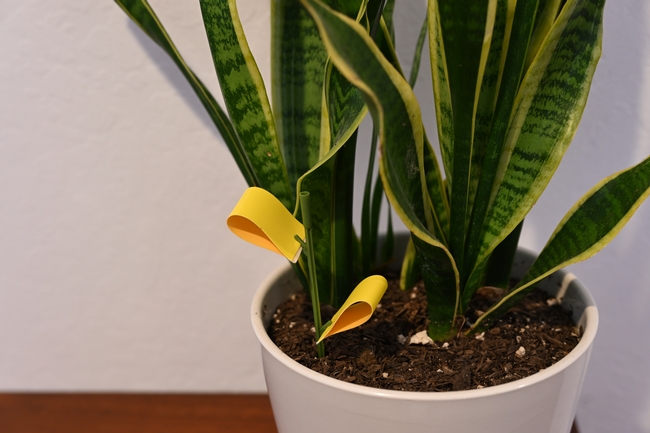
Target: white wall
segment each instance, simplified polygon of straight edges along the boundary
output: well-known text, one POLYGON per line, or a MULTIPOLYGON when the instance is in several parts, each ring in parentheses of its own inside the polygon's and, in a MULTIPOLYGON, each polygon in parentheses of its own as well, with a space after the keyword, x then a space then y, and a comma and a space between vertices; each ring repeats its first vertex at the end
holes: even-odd
MULTIPOLYGON (((0 390, 125 390, 236 392, 264 391, 257 345, 249 328, 248 310, 254 289, 282 260, 241 242, 227 231, 224 220, 245 186, 226 148, 186 82, 166 56, 138 30, 111 1, 0 2, 0 309, 0 390)), ((650 6, 643 0, 610 0, 606 9, 604 51, 582 125, 553 182, 526 223, 522 244, 538 252, 569 206, 597 181, 650 155, 648 136, 650 97, 650 6)), ((611 245, 590 261, 572 268, 593 292, 601 312, 601 327, 579 408, 579 419, 584 432, 650 432, 650 376, 645 369, 650 360, 648 312, 650 308, 650 205, 645 205, 611 245)), ((217 87, 196 1, 151 1, 190 64, 215 92, 217 87)), ((240 0, 240 12, 267 82, 269 77, 268 38, 268 4, 259 0, 240 0)), ((399 2, 398 24, 408 29, 398 40, 408 47, 419 27, 421 1, 399 2)), ((433 118, 425 63, 418 90, 426 117, 433 118)))

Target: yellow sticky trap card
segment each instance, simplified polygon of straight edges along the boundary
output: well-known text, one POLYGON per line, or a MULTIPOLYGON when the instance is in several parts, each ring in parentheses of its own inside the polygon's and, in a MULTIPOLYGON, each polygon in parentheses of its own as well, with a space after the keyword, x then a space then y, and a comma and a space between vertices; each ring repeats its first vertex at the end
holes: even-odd
POLYGON ((373 275, 363 280, 353 291, 343 305, 332 318, 331 323, 322 334, 317 343, 319 343, 329 336, 352 329, 364 323, 371 317, 387 288, 388 284, 385 278, 377 275, 373 275))
POLYGON ((302 249, 295 236, 296 235, 305 240, 305 230, 303 226, 285 207, 277 198, 263 188, 251 187, 246 190, 233 210, 227 220, 228 226, 233 233, 248 242, 282 255, 294 263, 297 261, 302 249))

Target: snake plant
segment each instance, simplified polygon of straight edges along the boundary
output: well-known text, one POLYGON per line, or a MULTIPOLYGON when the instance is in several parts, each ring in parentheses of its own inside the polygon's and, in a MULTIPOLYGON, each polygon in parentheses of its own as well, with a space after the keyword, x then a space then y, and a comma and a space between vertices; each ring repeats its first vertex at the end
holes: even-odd
MULTIPOLYGON (((604 0, 429 0, 420 45, 427 36, 437 119, 423 119, 413 88, 415 74, 406 80, 393 46, 392 0, 272 0, 272 88, 269 97, 249 48, 237 13, 236 0, 200 0, 207 35, 227 111, 223 110, 184 61, 146 0, 116 0, 119 5, 177 64, 208 111, 249 185, 262 187, 275 195, 298 218, 300 192, 311 192, 315 254, 320 299, 336 307, 346 298, 354 284, 375 265, 378 214, 383 193, 411 233, 400 279, 405 288, 422 277, 427 291, 430 338, 443 340, 457 334, 470 301, 480 287, 487 284, 506 287, 523 220, 549 182, 574 135, 584 109, 601 48, 604 0), (380 142, 379 181, 372 178, 375 151, 371 149, 360 239, 352 227, 354 166, 358 125, 369 110, 380 142), (422 122, 436 122, 441 163, 437 159, 422 122)), ((524 278, 499 301, 466 329, 470 333, 485 328, 533 288, 534 284, 558 269, 592 256, 610 242, 650 192, 650 158, 600 182, 569 210, 524 278)), ((304 262, 294 267, 304 282, 304 262)))

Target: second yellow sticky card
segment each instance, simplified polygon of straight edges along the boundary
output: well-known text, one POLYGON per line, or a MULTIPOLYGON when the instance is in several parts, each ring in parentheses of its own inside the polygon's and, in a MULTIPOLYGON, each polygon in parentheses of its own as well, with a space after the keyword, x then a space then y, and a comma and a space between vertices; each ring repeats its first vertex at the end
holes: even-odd
POLYGON ((332 335, 352 329, 364 323, 371 317, 387 288, 388 284, 384 277, 377 275, 373 275, 363 280, 353 291, 343 305, 332 318, 331 325, 326 328, 317 343, 332 335))

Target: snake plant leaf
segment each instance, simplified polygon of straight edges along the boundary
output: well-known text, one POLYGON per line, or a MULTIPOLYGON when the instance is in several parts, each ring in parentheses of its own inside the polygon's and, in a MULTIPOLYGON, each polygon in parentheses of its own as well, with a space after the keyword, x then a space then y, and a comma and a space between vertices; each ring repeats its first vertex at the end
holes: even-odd
MULTIPOLYGON (((350 223, 352 216, 353 190, 350 186, 354 179, 354 163, 357 134, 356 131, 346 142, 340 143, 298 180, 298 192, 309 191, 311 199, 311 208, 313 251, 317 272, 319 298, 321 302, 337 307, 347 298, 358 279, 354 265, 355 250, 354 241, 356 236, 350 223)), ((297 205, 294 215, 297 217, 302 213, 297 205)))
MULTIPOLYGON (((384 194, 383 185, 379 176, 377 176, 374 188, 370 194, 373 175, 377 141, 377 127, 373 131, 368 169, 364 193, 362 213, 362 232, 363 250, 362 263, 365 273, 370 273, 370 269, 376 256, 377 239, 379 220, 379 216, 384 194)), ((380 50, 393 66, 403 75, 402 69, 394 47, 394 35, 391 22, 394 2, 389 2, 385 5, 389 9, 390 18, 387 20, 387 14, 385 9, 381 26, 381 32, 374 37, 376 43, 380 50)), ((417 78, 423 45, 426 38, 427 24, 425 19, 415 48, 409 84, 413 87, 417 78)), ((388 215, 388 227, 387 240, 382 251, 382 261, 388 260, 392 254, 392 227, 390 203, 388 203, 389 208, 388 215)), ((414 246, 411 253, 415 255, 414 246)), ((417 274, 419 279, 419 268, 417 274)))
MULTIPOLYGON (((444 245, 448 247, 449 227, 449 202, 446 190, 443 183, 441 170, 435 153, 425 133, 423 153, 426 188, 429 194, 428 203, 424 206, 430 207, 433 223, 428 227, 444 245)), ((388 37, 388 28, 383 25, 383 36, 378 37, 377 44, 385 57, 397 71, 405 77, 393 44, 388 37)), ((428 20, 425 18, 415 49, 411 72, 409 76, 409 84, 412 89, 416 81, 423 47, 428 29, 428 20)))
MULTIPOLYGON (((523 75, 525 62, 538 4, 538 0, 532 0, 517 3, 514 18, 507 49, 507 56, 503 69, 503 75, 491 127, 486 145, 471 221, 468 232, 468 258, 463 275, 468 275, 471 271, 478 252, 479 239, 488 208, 491 194, 497 173, 498 166, 500 162, 517 92, 523 75)), ((471 295, 475 287, 470 287, 464 298, 471 295)))
MULTIPOLYGON (((497 0, 494 23, 490 40, 490 44, 477 102, 476 110, 468 191, 468 208, 473 209, 479 181, 482 169, 490 132, 492 128, 494 113, 505 66, 506 54, 508 50, 516 3, 511 0, 497 0)), ((470 218, 472 212, 468 212, 466 217, 470 218)))
POLYGON ((428 330, 432 339, 442 339, 449 336, 453 327, 458 299, 458 273, 453 259, 446 248, 429 233, 425 225, 425 210, 426 184, 423 178, 423 129, 419 107, 411 88, 399 72, 387 61, 362 27, 353 21, 329 8, 318 0, 302 0, 316 22, 325 45, 333 62, 345 77, 362 90, 374 120, 380 128, 380 142, 382 146, 382 157, 380 161, 380 172, 389 201, 412 233, 415 246, 420 254, 421 267, 425 283, 434 298, 441 301, 433 306, 438 314, 428 330))
MULTIPOLYGON (((352 218, 355 153, 358 127, 367 113, 367 108, 361 93, 327 60, 325 67, 325 77, 323 82, 320 141, 320 158, 322 162, 317 164, 300 178, 298 185, 298 191, 319 191, 316 201, 312 203, 319 228, 314 235, 314 242, 316 265, 318 269, 320 299, 325 300, 331 305, 337 306, 346 299, 354 285, 358 280, 361 274, 354 268, 355 258, 354 242, 356 237, 349 222, 352 218)), ((338 6, 347 11, 345 15, 361 17, 364 13, 365 2, 360 2, 358 11, 350 8, 351 2, 346 3, 338 6)))
MULTIPOLYGON (((273 109, 280 142, 292 185, 338 143, 347 141, 365 116, 364 103, 356 88, 347 83, 337 72, 332 70, 313 20, 298 0, 275 0, 272 4, 272 91, 273 109), (329 112, 323 110, 323 103, 329 104, 329 112)), ((367 0, 328 0, 330 6, 350 17, 359 17, 364 14, 367 0)))
MULTIPOLYGON (((366 13, 370 0, 323 0, 327 5, 338 12, 342 13, 350 18, 355 18, 358 22, 366 13)), ((377 0, 371 0, 375 2, 379 0, 377 0)))
MULTIPOLYGON (((361 259, 362 273, 369 276, 376 263, 377 253, 377 239, 380 209, 383 198, 383 186, 379 175, 375 173, 375 164, 378 141, 378 126, 373 124, 373 129, 369 154, 365 185, 362 203, 361 224, 361 236, 362 254, 361 259), (372 188, 374 178, 375 188, 372 188)), ((396 54, 391 34, 383 17, 381 17, 378 27, 373 24, 370 35, 386 59, 402 74, 402 69, 396 54)), ((375 4, 375 8, 381 4, 375 4)))
MULTIPOLYGON (((448 246, 449 230, 449 202, 446 189, 443 183, 442 174, 436 155, 425 132, 423 154, 427 188, 434 221, 434 234, 444 245, 448 246)), ((422 51, 428 30, 428 17, 425 17, 416 45, 409 78, 409 85, 413 88, 416 82, 420 66, 422 51)))
MULTIPOLYGON (((359 90, 348 81, 328 60, 325 71, 324 97, 327 110, 323 113, 324 125, 329 125, 328 131, 321 131, 321 155, 327 153, 331 147, 335 147, 342 143, 347 142, 351 135, 356 131, 367 112, 367 108, 359 90), (329 133, 329 143, 322 137, 329 133)), ((368 0, 354 1, 331 0, 327 3, 338 11, 351 18, 356 17, 357 22, 367 14, 368 0)))
POLYGON ((413 231, 411 237, 416 248, 420 271, 424 282, 427 296, 427 307, 429 322, 427 332, 430 338, 437 341, 443 341, 452 337, 456 333, 455 322, 459 305, 459 279, 457 267, 446 248, 432 242, 431 239, 413 231))
POLYGON ((354 193, 355 163, 357 136, 357 128, 353 134, 347 140, 336 154, 336 170, 332 177, 336 180, 333 186, 333 199, 331 208, 332 214, 332 236, 330 241, 333 254, 330 255, 331 266, 331 276, 334 286, 332 291, 336 294, 337 299, 333 305, 338 305, 348 297, 360 279, 359 275, 355 273, 354 264, 354 247, 353 243, 356 236, 351 222, 353 218, 354 193))
POLYGON ((393 20, 395 4, 395 0, 387 0, 383 12, 383 17, 390 36, 394 44, 395 41, 395 33, 393 20))
POLYGON ((368 111, 364 100, 359 90, 355 87, 329 62, 325 74, 324 90, 326 109, 326 113, 329 139, 321 137, 321 154, 326 154, 330 148, 346 142, 357 129, 368 111))
POLYGON ((477 264, 487 259, 496 246, 522 221, 539 197, 551 178, 575 133, 585 105, 596 65, 601 53, 603 0, 568 0, 523 80, 514 105, 514 111, 500 164, 498 169, 489 210, 483 227, 477 264))
POLYGON ((544 39, 550 30, 559 12, 561 1, 559 0, 540 0, 536 16, 534 28, 529 47, 529 50, 527 55, 525 69, 529 67, 540 48, 544 39))
MULTIPOLYGON (((378 175, 376 179, 374 191, 371 187, 375 173, 375 158, 377 146, 377 126, 373 130, 370 153, 363 198, 361 223, 362 245, 362 266, 364 274, 370 274, 376 258, 377 237, 380 211, 383 198, 383 185, 378 175)), ((376 33, 371 36, 382 53, 395 69, 403 75, 403 71, 396 53, 391 32, 385 19, 385 13, 380 22, 380 27, 376 33)), ((416 80, 419 61, 426 34, 422 32, 416 46, 412 66, 413 70, 411 76, 412 80, 416 80)), ((392 223, 389 210, 389 228, 392 229, 392 223)), ((422 29, 426 27, 426 21, 422 29)), ((386 247, 384 251, 389 251, 386 247)), ((409 84, 413 86, 414 82, 409 84)))
POLYGON ((438 2, 434 0, 429 0, 428 5, 427 19, 429 35, 429 47, 435 110, 436 114, 438 138, 442 157, 443 166, 446 176, 447 191, 451 191, 453 145, 454 141, 454 116, 452 105, 447 66, 438 6, 438 2))
POLYGON ((404 73, 398 58, 393 40, 391 36, 390 30, 383 18, 381 19, 377 33, 373 39, 378 48, 391 65, 400 72, 400 74, 404 75, 404 73))
MULTIPOLYGON (((426 189, 429 194, 429 206, 432 213, 433 223, 429 228, 442 243, 446 245, 449 234, 449 203, 447 193, 443 183, 441 170, 435 153, 425 133, 423 153, 426 189)), ((401 75, 405 77, 404 73, 396 53, 392 42, 388 36, 388 31, 387 27, 382 25, 383 35, 378 35, 377 44, 384 56, 390 63, 401 75)), ((416 45, 412 66, 413 69, 419 69, 419 61, 424 42, 423 32, 421 31, 419 40, 416 45)), ((409 80, 409 85, 413 88, 417 75, 412 69, 409 80)), ((425 30, 427 26, 427 20, 426 17, 422 30, 425 30)), ((374 161, 374 157, 371 157, 371 161, 374 161)))
POLYGON ((460 270, 464 269, 465 239, 467 221, 470 168, 476 107, 480 85, 489 53, 490 39, 496 13, 496 0, 432 0, 438 2, 441 28, 447 66, 453 121, 454 141, 451 155, 448 156, 451 163, 451 172, 446 174, 451 179, 450 210, 450 229, 449 248, 460 270))
POLYGON ((424 138, 423 161, 426 179, 426 189, 428 193, 428 199, 433 218, 433 232, 437 239, 446 246, 448 246, 449 232, 450 228, 449 223, 449 202, 436 155, 425 133, 424 138))
POLYGON ((274 122, 263 81, 246 41, 238 15, 235 0, 201 0, 200 3, 207 35, 224 100, 238 136, 244 147, 262 187, 277 197, 288 209, 293 210, 295 199, 278 142, 274 122))
MULTIPOLYGON (((423 153, 426 190, 430 193, 425 205, 430 208, 430 213, 433 222, 427 226, 446 247, 449 234, 449 204, 445 187, 443 186, 442 175, 437 158, 425 133, 424 135, 423 153)), ((388 36, 388 28, 382 25, 383 35, 378 38, 377 44, 387 60, 401 75, 405 76, 391 40, 388 36)), ((417 78, 422 51, 428 28, 426 17, 415 48, 411 73, 409 77, 409 86, 413 87, 417 78)))
MULTIPOLYGON (((313 238, 320 300, 336 307, 347 298, 361 274, 353 267, 356 262, 354 244, 356 237, 350 222, 352 218, 355 153, 358 127, 368 110, 359 90, 355 87, 327 60, 324 65, 321 95, 319 161, 298 179, 297 192, 309 191, 312 197, 312 218, 315 222, 313 231, 313 238)), ((365 14, 366 1, 356 2, 331 2, 348 16, 359 18, 365 14)), ((296 208, 295 214, 300 216, 300 210, 296 208)), ((313 23, 312 17, 306 16, 313 23)))
POLYGON ((531 290, 534 284, 561 268, 587 259, 602 249, 616 236, 642 203, 650 194, 650 157, 635 166, 604 179, 575 204, 560 223, 536 260, 518 285, 505 297, 488 311, 474 324, 473 328, 484 327, 491 322, 493 317, 498 317, 531 290))
POLYGON ((181 71, 205 108, 223 138, 237 165, 249 186, 262 186, 260 181, 257 177, 254 169, 250 162, 229 118, 205 86, 186 63, 178 51, 156 15, 147 0, 116 0, 116 2, 133 21, 158 45, 168 54, 181 71))
POLYGON ((422 278, 419 265, 417 259, 416 249, 412 238, 409 238, 402 263, 402 266, 400 274, 400 290, 408 290, 414 287, 422 278))
POLYGON ((324 48, 312 19, 298 0, 274 0, 272 4, 272 32, 271 37, 272 45, 271 58, 273 111, 279 139, 291 184, 295 185, 298 179, 319 161, 320 157, 322 92, 327 53, 324 48))

